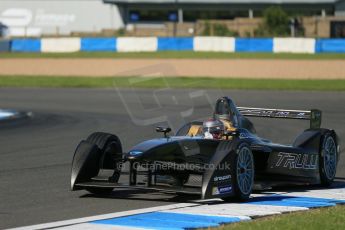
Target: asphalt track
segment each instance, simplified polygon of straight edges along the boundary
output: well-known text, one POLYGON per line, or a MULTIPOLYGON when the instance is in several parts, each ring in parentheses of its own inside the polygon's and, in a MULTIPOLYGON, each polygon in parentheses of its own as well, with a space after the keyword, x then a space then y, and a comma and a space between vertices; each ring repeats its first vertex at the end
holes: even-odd
MULTIPOLYGON (((108 89, 15 89, 1 88, 0 93, 0 108, 32 111, 35 115, 31 118, 9 123, 0 122, 0 229, 61 220, 162 205, 185 202, 196 197, 157 193, 125 192, 114 192, 110 197, 95 197, 84 191, 69 192, 70 164, 74 150, 79 141, 94 131, 116 132, 122 140, 125 150, 142 139, 159 136, 153 131, 156 123, 162 124, 165 119, 175 130, 180 123, 191 120, 206 118, 212 114, 212 104, 219 95, 230 95, 239 106, 268 107, 274 108, 299 109, 320 108, 323 112, 323 127, 334 128, 343 141, 345 137, 345 92, 303 92, 281 91, 191 90, 158 90, 128 89, 124 90, 108 89)), ((257 130, 260 135, 278 142, 289 143, 304 129, 308 127, 308 121, 288 121, 268 119, 253 119, 257 130)), ((345 159, 341 158, 338 168, 337 177, 345 177, 345 159)))

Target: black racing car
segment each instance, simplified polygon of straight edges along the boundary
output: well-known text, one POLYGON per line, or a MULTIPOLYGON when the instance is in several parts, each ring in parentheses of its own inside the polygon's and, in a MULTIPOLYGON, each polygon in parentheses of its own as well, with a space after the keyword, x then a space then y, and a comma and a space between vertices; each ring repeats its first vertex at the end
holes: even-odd
POLYGON ((339 153, 338 139, 334 130, 320 128, 321 122, 321 110, 303 111, 236 107, 232 100, 226 96, 217 100, 214 115, 214 119, 228 119, 235 129, 225 131, 221 139, 207 139, 203 136, 202 129, 203 122, 195 121, 186 124, 173 136, 169 136, 170 128, 157 127, 156 131, 163 133, 163 137, 144 141, 135 146, 127 152, 123 153, 121 142, 116 135, 98 132, 92 134, 85 140, 81 141, 74 153, 71 176, 71 190, 77 190, 84 189, 92 193, 99 194, 109 193, 114 189, 134 188, 149 189, 186 193, 200 194, 202 199, 219 198, 226 200, 247 200, 254 188, 266 188, 277 185, 296 184, 320 184, 324 186, 330 186, 335 177, 339 153), (257 136, 253 124, 247 119, 251 116, 259 117, 310 120, 310 127, 297 137, 292 145, 285 145, 277 144, 257 136))

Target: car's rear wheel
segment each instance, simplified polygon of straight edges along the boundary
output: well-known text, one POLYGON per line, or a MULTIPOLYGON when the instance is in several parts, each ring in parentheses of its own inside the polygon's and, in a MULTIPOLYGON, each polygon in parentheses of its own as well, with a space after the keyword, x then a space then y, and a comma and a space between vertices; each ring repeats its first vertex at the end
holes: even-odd
POLYGON ((337 165, 338 155, 337 145, 336 141, 334 137, 331 133, 328 133, 322 137, 319 159, 319 161, 320 175, 321 185, 326 186, 330 186, 335 178, 337 165))
POLYGON ((221 198, 225 201, 243 201, 249 199, 253 188, 254 182, 254 158, 252 152, 249 147, 246 143, 242 143, 238 145, 238 146, 235 152, 231 154, 231 171, 233 176, 232 180, 233 184, 234 197, 229 197, 221 198))

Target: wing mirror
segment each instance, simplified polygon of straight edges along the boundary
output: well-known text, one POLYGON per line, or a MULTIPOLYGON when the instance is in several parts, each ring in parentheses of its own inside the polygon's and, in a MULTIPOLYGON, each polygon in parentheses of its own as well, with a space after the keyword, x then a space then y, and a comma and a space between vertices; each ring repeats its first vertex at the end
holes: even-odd
POLYGON ((164 133, 164 137, 167 138, 167 133, 171 132, 171 128, 169 127, 162 127, 158 126, 157 128, 156 126, 156 132, 163 132, 164 133))

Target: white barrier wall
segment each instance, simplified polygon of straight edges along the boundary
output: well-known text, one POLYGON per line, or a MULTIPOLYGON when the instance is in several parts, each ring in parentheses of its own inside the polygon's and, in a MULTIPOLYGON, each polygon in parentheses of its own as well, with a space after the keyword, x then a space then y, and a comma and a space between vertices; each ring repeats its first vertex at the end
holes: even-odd
POLYGON ((315 39, 311 38, 274 38, 273 43, 273 52, 276 53, 284 53, 282 52, 289 53, 315 53, 315 39))
POLYGON ((101 0, 0 0, 0 22, 8 26, 9 30, 10 36, 21 37, 25 37, 30 36, 39 37, 43 35, 68 35, 72 32, 99 32, 106 28, 107 29, 120 29, 123 25, 123 21, 118 7, 114 4, 106 4, 101 0))
POLYGON ((41 52, 76 52, 80 51, 81 45, 81 39, 79 38, 45 38, 41 39, 41 52))
POLYGON ((194 40, 194 51, 207 51, 226 52, 234 52, 235 50, 235 38, 229 37, 195 37, 194 40))
POLYGON ((345 39, 324 39, 302 38, 267 38, 263 39, 257 38, 210 37, 201 37, 179 38, 167 37, 169 38, 145 37, 116 37, 92 38, 88 37, 84 38, 63 38, 48 38, 36 39, 28 38, 12 39, 10 45, 11 51, 16 52, 68 52, 91 51, 131 52, 158 52, 163 50, 188 51, 228 52, 244 52, 291 53, 319 53, 334 52, 345 53, 345 39))
POLYGON ((158 47, 158 39, 155 37, 119 37, 121 38, 117 38, 117 51, 120 52, 152 52, 157 51, 158 47))

